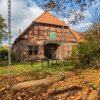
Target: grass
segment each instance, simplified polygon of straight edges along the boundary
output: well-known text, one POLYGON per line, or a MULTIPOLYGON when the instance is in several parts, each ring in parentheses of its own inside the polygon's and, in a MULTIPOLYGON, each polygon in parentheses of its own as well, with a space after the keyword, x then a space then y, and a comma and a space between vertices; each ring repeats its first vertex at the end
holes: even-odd
MULTIPOLYGON (((50 64, 50 66, 48 66, 47 62, 44 62, 44 67, 42 67, 42 63, 41 62, 37 62, 33 63, 33 64, 32 66, 30 62, 23 62, 25 63, 19 62, 16 62, 12 63, 11 67, 12 65, 12 74, 16 75, 17 74, 21 74, 30 72, 39 71, 41 72, 42 71, 49 73, 52 73, 50 74, 55 73, 60 73, 61 71, 61 64, 56 64, 54 61, 53 65, 51 61, 50 64)), ((0 65, 0 75, 5 75, 9 73, 8 64, 8 62, 7 61, 3 61, 0 65)), ((65 64, 64 69, 70 69, 74 68, 74 64, 72 62, 68 62, 66 63, 65 64)))

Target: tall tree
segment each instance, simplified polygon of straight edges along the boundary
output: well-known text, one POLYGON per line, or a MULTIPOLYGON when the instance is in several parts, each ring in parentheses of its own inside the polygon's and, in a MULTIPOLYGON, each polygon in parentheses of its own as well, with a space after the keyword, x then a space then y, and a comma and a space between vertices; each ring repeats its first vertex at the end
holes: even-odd
POLYGON ((6 37, 6 28, 7 28, 5 23, 5 19, 0 15, 0 44, 1 46, 2 42, 6 37))

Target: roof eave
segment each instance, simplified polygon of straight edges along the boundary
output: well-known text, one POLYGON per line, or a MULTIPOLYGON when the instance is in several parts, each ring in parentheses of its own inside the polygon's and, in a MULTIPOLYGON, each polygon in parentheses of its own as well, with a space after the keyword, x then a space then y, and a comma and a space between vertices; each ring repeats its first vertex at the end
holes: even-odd
POLYGON ((13 44, 14 45, 19 38, 26 32, 24 31, 27 31, 29 27, 31 27, 33 24, 33 20, 32 23, 20 34, 15 40, 13 44))

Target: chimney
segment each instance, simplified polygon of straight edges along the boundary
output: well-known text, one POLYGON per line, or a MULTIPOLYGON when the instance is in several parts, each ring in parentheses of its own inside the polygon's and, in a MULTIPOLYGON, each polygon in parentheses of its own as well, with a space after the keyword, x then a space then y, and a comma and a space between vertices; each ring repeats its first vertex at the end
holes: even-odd
POLYGON ((21 29, 19 29, 19 35, 21 35, 21 29))

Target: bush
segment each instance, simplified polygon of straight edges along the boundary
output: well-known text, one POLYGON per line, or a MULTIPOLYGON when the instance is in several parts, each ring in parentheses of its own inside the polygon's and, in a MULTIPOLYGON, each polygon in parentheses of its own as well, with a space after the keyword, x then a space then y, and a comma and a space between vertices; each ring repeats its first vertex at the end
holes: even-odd
POLYGON ((100 53, 100 46, 99 45, 95 45, 95 44, 88 42, 90 41, 86 41, 82 43, 80 43, 75 47, 73 48, 72 52, 72 56, 73 56, 75 60, 74 60, 77 66, 86 67, 92 67, 95 66, 93 67, 98 66, 98 62, 100 61, 100 55, 99 57, 100 53))
POLYGON ((0 60, 7 60, 8 58, 8 50, 6 48, 2 47, 0 49, 0 60))
MULTIPOLYGON (((8 60, 8 47, 1 47, 0 50, 0 60, 8 60)), ((12 50, 11 52, 11 57, 12 61, 15 61, 15 54, 12 50)))

